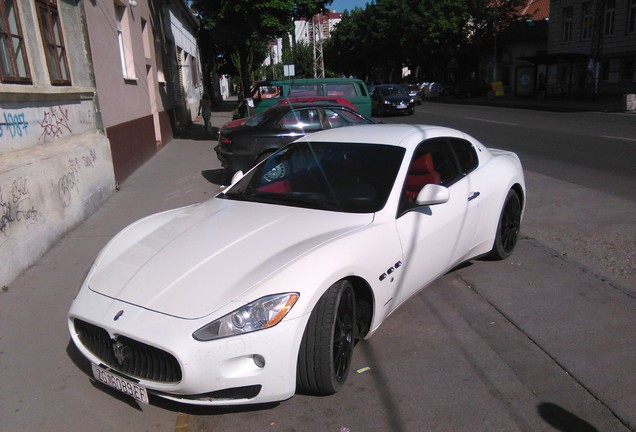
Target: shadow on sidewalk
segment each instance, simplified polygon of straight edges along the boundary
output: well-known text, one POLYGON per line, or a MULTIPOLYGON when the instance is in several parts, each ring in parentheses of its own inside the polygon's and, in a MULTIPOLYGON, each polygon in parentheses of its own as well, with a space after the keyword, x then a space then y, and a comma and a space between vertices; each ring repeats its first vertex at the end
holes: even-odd
POLYGON ((214 141, 218 140, 219 127, 210 127, 210 130, 206 132, 203 123, 196 122, 188 127, 181 130, 177 131, 174 136, 175 139, 186 139, 200 141, 214 141))

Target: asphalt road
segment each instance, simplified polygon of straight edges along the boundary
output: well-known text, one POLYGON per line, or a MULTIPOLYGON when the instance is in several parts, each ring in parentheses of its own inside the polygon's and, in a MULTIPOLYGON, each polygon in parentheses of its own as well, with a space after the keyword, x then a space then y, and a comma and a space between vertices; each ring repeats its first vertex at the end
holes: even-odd
MULTIPOLYGON (((340 394, 322 398, 298 395, 282 403, 261 407, 226 409, 195 408, 153 400, 150 406, 140 406, 91 382, 89 368, 70 343, 64 317, 88 266, 99 249, 121 228, 145 214, 200 201, 213 195, 218 188, 204 181, 199 171, 218 167, 210 141, 177 139, 129 178, 116 195, 82 225, 68 235, 0 295, 0 431, 110 431, 124 429, 139 431, 305 431, 309 432, 432 431, 577 431, 636 431, 636 345, 636 286, 634 279, 634 175, 627 169, 634 160, 635 117, 616 114, 562 114, 426 103, 412 117, 383 119, 387 122, 414 122, 444 124, 462 129, 489 145, 518 151, 525 165, 528 187, 528 207, 522 228, 523 237, 512 257, 502 262, 474 261, 442 277, 394 313, 371 339, 361 342, 355 350, 352 374, 340 394)), ((220 114, 212 122, 225 121, 220 114)))

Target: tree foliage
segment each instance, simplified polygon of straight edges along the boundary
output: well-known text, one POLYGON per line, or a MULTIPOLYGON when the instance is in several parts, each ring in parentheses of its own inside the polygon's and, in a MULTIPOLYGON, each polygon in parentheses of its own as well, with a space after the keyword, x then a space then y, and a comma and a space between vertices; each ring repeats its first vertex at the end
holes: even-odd
POLYGON ((329 68, 337 70, 347 75, 353 75, 375 81, 393 81, 401 78, 401 68, 406 65, 413 71, 419 71, 430 78, 441 79, 440 75, 445 73, 448 65, 468 56, 471 47, 489 40, 499 31, 520 18, 519 11, 525 0, 377 0, 362 9, 355 9, 344 14, 340 23, 335 27, 331 38, 325 46, 325 58, 329 68))
POLYGON ((293 31, 293 18, 301 16, 310 16, 324 9, 326 4, 330 4, 332 0, 193 0, 191 7, 197 12, 204 25, 204 31, 209 33, 214 46, 213 50, 220 61, 230 62, 237 73, 240 77, 244 96, 248 96, 252 73, 265 57, 269 41, 275 38, 285 36, 293 31))

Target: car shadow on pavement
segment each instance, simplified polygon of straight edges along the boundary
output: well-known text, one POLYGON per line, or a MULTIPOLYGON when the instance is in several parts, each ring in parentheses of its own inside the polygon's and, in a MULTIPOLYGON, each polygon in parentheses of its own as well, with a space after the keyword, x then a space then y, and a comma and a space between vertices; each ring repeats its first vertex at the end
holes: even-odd
POLYGON ((209 182, 216 185, 221 186, 228 186, 231 182, 231 174, 226 171, 228 170, 222 169, 213 169, 211 170, 205 170, 201 171, 201 175, 209 182))
POLYGON ((174 138, 182 139, 186 139, 198 141, 213 141, 218 140, 219 128, 215 127, 210 127, 208 131, 206 131, 204 125, 197 123, 195 123, 188 127, 175 132, 174 138))
POLYGON ((559 406, 553 403, 543 402, 537 406, 537 411, 544 421, 558 430, 564 432, 600 432, 595 427, 559 406))

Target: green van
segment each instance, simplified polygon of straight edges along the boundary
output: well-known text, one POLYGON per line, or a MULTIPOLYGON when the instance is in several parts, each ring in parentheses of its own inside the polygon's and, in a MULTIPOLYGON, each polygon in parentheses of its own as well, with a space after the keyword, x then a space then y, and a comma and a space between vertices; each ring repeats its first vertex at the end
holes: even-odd
MULTIPOLYGON (((324 97, 336 97, 348 99, 362 115, 371 117, 371 97, 363 80, 347 78, 309 78, 302 79, 278 80, 258 83, 253 87, 251 92, 252 96, 251 101, 254 107, 253 113, 258 113, 273 105, 281 98, 324 97)), ((234 117, 246 117, 248 111, 244 101, 238 108, 238 114, 234 117)))

